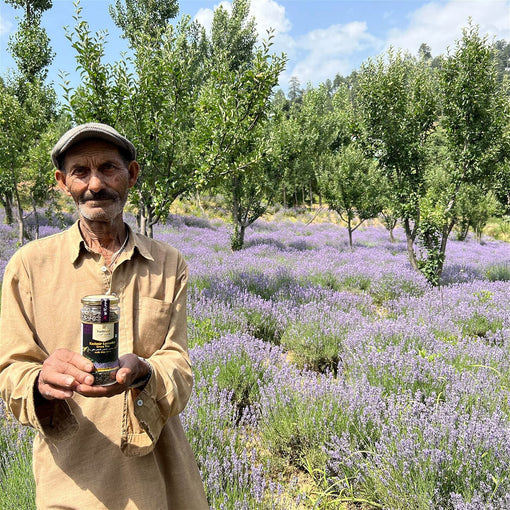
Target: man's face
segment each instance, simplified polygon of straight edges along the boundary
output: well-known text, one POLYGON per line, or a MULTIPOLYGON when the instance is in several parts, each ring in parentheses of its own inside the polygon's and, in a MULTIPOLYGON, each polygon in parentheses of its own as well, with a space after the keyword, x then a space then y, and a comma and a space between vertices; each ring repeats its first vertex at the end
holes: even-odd
POLYGON ((129 190, 136 182, 139 170, 138 164, 134 161, 128 164, 123 159, 117 147, 113 144, 100 140, 86 140, 73 145, 65 154, 64 165, 65 171, 57 170, 55 175, 60 187, 67 195, 72 197, 77 206, 80 216, 90 221, 110 222, 122 214, 129 190))

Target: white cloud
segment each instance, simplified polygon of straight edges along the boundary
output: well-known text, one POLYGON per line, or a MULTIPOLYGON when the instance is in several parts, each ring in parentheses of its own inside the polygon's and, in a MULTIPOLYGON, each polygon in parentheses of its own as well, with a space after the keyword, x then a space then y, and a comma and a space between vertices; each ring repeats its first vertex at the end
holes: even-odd
POLYGON ((313 85, 324 82, 329 79, 333 80, 337 74, 345 76, 350 74, 352 70, 352 62, 348 59, 332 58, 319 60, 310 56, 298 62, 294 67, 293 67, 284 72, 280 79, 281 86, 285 88, 292 77, 296 77, 304 89, 309 82, 313 85))
MULTIPOLYGON (((250 14, 256 20, 259 37, 265 38, 268 28, 272 28, 274 35, 272 53, 286 53, 289 59, 286 70, 280 77, 281 87, 286 88, 291 77, 295 76, 304 87, 309 83, 315 85, 328 79, 333 79, 337 74, 348 75, 370 56, 381 54, 390 45, 416 54, 420 45, 426 42, 430 47, 434 56, 442 54, 460 38, 462 28, 467 26, 469 16, 479 26, 481 35, 496 35, 498 39, 510 40, 510 0, 435 0, 424 4, 409 15, 407 26, 389 30, 384 41, 370 33, 366 22, 361 19, 343 24, 333 24, 329 26, 312 30, 298 37, 292 35, 292 25, 286 14, 285 8, 275 0, 252 0, 250 14)), ((210 29, 213 17, 213 9, 200 9, 195 17, 205 28, 210 29)), ((223 1, 214 7, 222 5, 231 12, 232 1, 223 1)), ((383 14, 383 18, 391 19, 393 15, 391 9, 383 14)))
POLYGON ((451 0, 447 3, 431 2, 414 11, 409 20, 409 25, 404 29, 395 29, 390 31, 388 35, 388 45, 407 50, 416 55, 421 44, 425 43, 429 45, 434 56, 439 55, 446 52, 448 47, 453 48, 456 42, 462 35, 462 29, 468 25, 468 19, 471 18, 473 23, 480 26, 480 35, 496 36, 497 39, 510 39, 510 0, 487 0, 481 1, 451 0))
POLYGON ((268 30, 272 29, 276 37, 280 34, 285 34, 291 30, 292 26, 290 20, 286 17, 285 8, 273 0, 252 0, 251 4, 250 13, 255 18, 257 25, 257 30, 260 36, 264 37, 268 30))
POLYGON ((349 75, 359 64, 360 55, 368 49, 378 52, 384 43, 367 32, 367 26, 365 22, 352 22, 344 25, 332 25, 325 29, 319 29, 311 31, 296 41, 296 46, 301 56, 295 66, 286 72, 286 76, 282 76, 282 82, 295 75, 303 86, 310 82, 314 84, 333 78, 338 74, 349 75))
POLYGON ((300 47, 313 53, 324 55, 349 55, 364 48, 377 45, 377 39, 368 33, 366 23, 357 21, 342 25, 332 25, 325 29, 317 29, 308 33, 297 42, 300 47))

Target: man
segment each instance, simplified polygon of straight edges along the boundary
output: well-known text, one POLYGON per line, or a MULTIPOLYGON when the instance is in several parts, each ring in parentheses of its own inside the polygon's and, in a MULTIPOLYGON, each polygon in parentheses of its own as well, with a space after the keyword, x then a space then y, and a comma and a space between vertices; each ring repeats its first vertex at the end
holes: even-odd
POLYGON ((135 185, 139 171, 134 145, 111 127, 103 124, 90 123, 73 128, 62 136, 51 153, 58 185, 77 205, 79 220, 64 232, 27 244, 13 256, 5 271, 2 292, 0 331, 0 395, 19 422, 36 428, 33 466, 36 485, 36 501, 38 509, 145 509, 200 510, 208 508, 198 469, 178 416, 187 403, 192 387, 192 374, 187 350, 186 309, 187 266, 180 253, 172 247, 133 232, 122 220, 129 189, 135 185), (81 344, 80 310, 82 296, 114 293, 119 299, 119 367, 114 385, 94 386, 93 364, 80 354, 81 344))

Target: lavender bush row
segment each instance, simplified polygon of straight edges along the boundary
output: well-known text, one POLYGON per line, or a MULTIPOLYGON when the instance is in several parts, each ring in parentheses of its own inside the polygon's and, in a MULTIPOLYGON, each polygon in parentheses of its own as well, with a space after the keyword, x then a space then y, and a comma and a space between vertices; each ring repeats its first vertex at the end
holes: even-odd
MULTIPOLYGON (((298 370, 291 375, 280 367, 283 377, 259 375, 258 393, 248 401, 251 433, 261 443, 256 451, 261 466, 269 459, 266 477, 291 470, 310 474, 316 485, 313 491, 303 490, 310 508, 355 501, 389 509, 410 508, 506 508, 510 492, 505 461, 508 449, 508 307, 505 297, 510 289, 505 281, 490 282, 489 269, 507 263, 510 251, 505 243, 451 243, 442 288, 434 289, 409 268, 402 240, 393 244, 380 237, 382 229, 365 229, 353 253, 330 233, 342 229, 321 226, 300 232, 301 226, 280 225, 276 228, 264 224, 247 239, 250 246, 241 256, 219 249, 217 239, 226 233, 216 226, 214 252, 192 251, 190 265, 196 256, 208 262, 197 261, 196 286, 193 290, 189 313, 197 320, 202 315, 221 326, 207 337, 215 350, 227 333, 244 332, 281 346, 286 363, 298 370), (474 258, 469 260, 467 245, 471 246, 474 258)), ((243 345, 255 341, 244 337, 243 345)), ((245 427, 240 419, 235 428, 245 427)))
POLYGON ((274 507, 282 496, 283 488, 278 482, 271 478, 260 455, 260 444, 257 436, 258 420, 254 413, 254 408, 264 387, 274 384, 273 380, 291 369, 285 364, 283 351, 246 334, 242 335, 226 335, 203 346, 193 348, 190 352, 195 368, 195 378, 194 395, 183 413, 182 418, 200 467, 210 503, 212 508, 232 508, 253 509, 274 507))
POLYGON ((486 239, 483 243, 450 241, 441 288, 431 288, 424 278, 408 266, 403 232, 396 229, 397 242, 391 243, 385 230, 375 226, 357 230, 354 251, 348 248, 346 230, 336 225, 271 222, 257 222, 248 232, 245 250, 231 253, 228 228, 222 223, 199 218, 171 216, 167 224, 158 226, 154 236, 180 248, 189 264, 191 276, 189 292, 189 344, 196 377, 193 396, 182 418, 195 451, 212 509, 270 509, 342 508, 347 502, 364 504, 366 508, 472 510, 509 508, 510 492, 507 462, 509 451, 509 357, 509 244, 486 239))

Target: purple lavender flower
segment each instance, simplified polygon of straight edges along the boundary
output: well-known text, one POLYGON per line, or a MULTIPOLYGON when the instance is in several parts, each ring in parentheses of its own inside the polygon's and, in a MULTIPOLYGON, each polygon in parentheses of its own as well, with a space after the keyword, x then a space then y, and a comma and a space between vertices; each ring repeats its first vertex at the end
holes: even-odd
MULTIPOLYGON (((442 285, 433 289, 420 274, 410 269, 403 230, 395 229, 396 242, 390 242, 386 230, 377 226, 359 227, 353 251, 348 246, 346 229, 337 225, 257 221, 247 232, 245 249, 235 253, 230 250, 229 227, 219 221, 175 216, 155 228, 155 237, 180 249, 191 267, 188 300, 189 345, 195 376, 194 392, 181 418, 196 455, 212 508, 282 508, 292 500, 334 508, 344 497, 372 501, 388 509, 501 510, 510 508, 510 479, 507 466, 510 453, 510 285, 504 269, 510 258, 510 246, 487 238, 484 243, 449 241, 442 285), (310 483, 304 486, 282 473, 295 472, 310 483), (328 496, 322 503, 313 485, 328 496)), ((0 225, 3 243, 0 249, 0 267, 16 249, 16 233, 12 227, 0 225)), ((1 431, 11 430, 7 417, 0 415, 1 431)))

